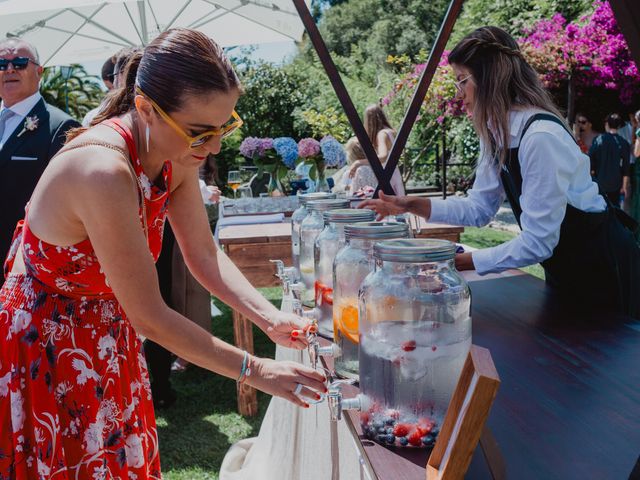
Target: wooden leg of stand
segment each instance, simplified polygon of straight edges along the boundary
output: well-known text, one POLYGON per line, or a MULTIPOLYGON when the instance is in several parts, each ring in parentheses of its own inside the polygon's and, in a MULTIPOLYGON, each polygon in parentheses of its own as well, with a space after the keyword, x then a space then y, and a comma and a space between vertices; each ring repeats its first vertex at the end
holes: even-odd
POLYGON ((506 465, 498 445, 489 428, 485 425, 482 431, 479 442, 488 465, 493 479, 496 480, 502 480, 506 479, 506 465))
MULTIPOLYGON (((233 313, 233 321, 235 345, 239 348, 245 350, 250 354, 254 354, 253 336, 252 323, 243 316, 234 310, 233 313)), ((255 389, 245 384, 240 384, 237 391, 238 405, 238 410, 241 415, 246 416, 255 416, 258 412, 257 393, 255 389)))

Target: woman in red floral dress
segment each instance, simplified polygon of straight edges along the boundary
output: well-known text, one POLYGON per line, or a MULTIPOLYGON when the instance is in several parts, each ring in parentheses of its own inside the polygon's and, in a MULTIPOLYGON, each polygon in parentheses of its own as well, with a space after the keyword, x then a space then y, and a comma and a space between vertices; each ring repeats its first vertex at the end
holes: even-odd
POLYGON ((140 335, 150 338, 190 362, 307 407, 307 403, 293 392, 302 384, 301 395, 316 398, 316 391, 325 389, 321 374, 296 364, 256 358, 216 338, 170 308, 162 301, 153 264, 159 253, 164 222, 167 214, 191 272, 208 290, 253 321, 277 343, 301 349, 304 342, 294 339, 294 331, 306 328, 301 318, 281 313, 263 298, 214 244, 198 187, 198 168, 208 154, 219 153, 221 138, 242 123, 233 111, 241 89, 235 73, 219 47, 202 33, 177 28, 163 33, 129 62, 125 87, 113 93, 101 112, 101 123, 71 140, 50 164, 33 193, 24 221, 19 224, 5 267, 6 281, 0 293, 0 479, 141 479, 161 478, 156 425, 140 335))

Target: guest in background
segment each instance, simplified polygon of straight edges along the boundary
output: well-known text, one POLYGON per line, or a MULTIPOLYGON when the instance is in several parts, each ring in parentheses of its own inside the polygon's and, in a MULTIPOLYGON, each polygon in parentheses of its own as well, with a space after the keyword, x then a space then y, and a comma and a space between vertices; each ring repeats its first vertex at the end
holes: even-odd
POLYGON ((593 141, 600 133, 594 130, 592 123, 587 116, 581 113, 577 113, 574 125, 574 135, 579 146, 582 152, 586 154, 588 153, 593 141))
MULTIPOLYGON (((632 198, 630 208, 630 214, 636 221, 640 221, 640 166, 636 161, 634 171, 632 177, 632 198)), ((633 147, 633 153, 636 158, 640 160, 640 110, 635 113, 636 124, 638 128, 635 132, 635 139, 633 147)), ((636 232, 636 239, 640 241, 640 232, 636 232)))
POLYGON ((627 120, 623 126, 618 130, 618 134, 628 142, 631 148, 629 157, 630 167, 630 195, 625 197, 622 206, 623 209, 626 213, 631 215, 631 205, 632 199, 636 196, 637 188, 637 184, 635 181, 635 165, 636 157, 634 153, 634 148, 636 137, 636 131, 638 128, 638 123, 635 115, 635 111, 627 111, 627 120))
POLYGON ((620 114, 614 113, 608 115, 605 121, 605 128, 606 132, 596 137, 589 150, 592 174, 599 187, 600 193, 609 199, 614 206, 620 206, 620 194, 630 198, 630 144, 618 134, 618 129, 624 124, 620 114))
POLYGON ((39 85, 43 70, 35 47, 19 38, 11 38, 0 41, 0 112, 0 257, 3 261, 9 249, 16 222, 24 217, 26 205, 42 173, 50 160, 64 144, 66 133, 69 129, 79 126, 78 122, 57 108, 46 103, 39 92, 39 85))
MULTIPOLYGON (((113 83, 114 77, 115 55, 113 55, 103 64, 101 72, 101 77, 106 88, 107 88, 107 92, 112 90, 114 87, 113 83)), ((89 111, 85 116, 82 121, 82 127, 89 127, 91 124, 91 122, 97 113, 100 109, 100 104, 99 106, 89 111)))
MULTIPOLYGON (((383 166, 385 165, 394 140, 396 132, 391 126, 381 107, 377 103, 367 107, 364 114, 364 119, 365 129, 375 149, 377 155, 383 166)), ((348 175, 353 179, 350 191, 355 192, 365 187, 377 188, 378 181, 373 171, 360 146, 362 152, 362 156, 352 164, 348 175)), ((405 195, 404 187, 399 170, 396 168, 393 173, 391 180, 392 187, 396 195, 405 195)))

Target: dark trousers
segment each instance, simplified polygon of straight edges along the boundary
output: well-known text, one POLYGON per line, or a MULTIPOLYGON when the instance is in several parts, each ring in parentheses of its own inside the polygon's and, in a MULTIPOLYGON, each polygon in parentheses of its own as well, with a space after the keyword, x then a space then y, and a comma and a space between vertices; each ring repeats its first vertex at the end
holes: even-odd
MULTIPOLYGON (((146 340, 144 344, 144 349, 149 371, 151 376, 151 385, 154 398, 166 398, 171 390, 170 377, 173 354, 158 344, 150 340, 146 340)), ((161 253, 156 264, 160 290, 163 299, 171 309, 173 308, 171 295, 172 289, 172 254, 175 243, 175 237, 169 224, 165 223, 162 248, 161 253)))

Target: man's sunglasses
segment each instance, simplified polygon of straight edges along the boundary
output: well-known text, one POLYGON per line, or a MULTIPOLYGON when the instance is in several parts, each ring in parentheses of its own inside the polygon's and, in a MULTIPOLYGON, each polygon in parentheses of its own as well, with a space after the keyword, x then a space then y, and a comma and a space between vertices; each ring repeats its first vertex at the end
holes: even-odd
POLYGON ((185 138, 190 148, 196 148, 206 143, 214 137, 217 136, 224 138, 228 136, 241 126, 243 125, 243 122, 234 109, 232 113, 233 120, 222 126, 202 133, 194 137, 189 135, 166 113, 150 98, 138 87, 136 87, 136 93, 144 97, 153 107, 162 118, 178 133, 185 138))
POLYGON ((12 64, 15 70, 22 70, 27 68, 29 61, 35 65, 39 65, 35 61, 27 57, 16 57, 12 59, 0 59, 0 71, 4 71, 8 70, 10 64, 12 64))

